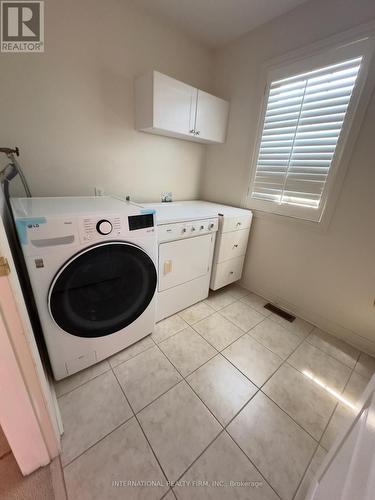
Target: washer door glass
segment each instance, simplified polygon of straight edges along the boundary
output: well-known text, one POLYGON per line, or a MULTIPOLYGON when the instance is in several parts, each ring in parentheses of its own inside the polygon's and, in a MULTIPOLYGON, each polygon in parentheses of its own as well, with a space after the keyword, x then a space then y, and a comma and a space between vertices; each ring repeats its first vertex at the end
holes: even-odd
POLYGON ((120 242, 112 242, 95 246, 88 249, 72 258, 57 274, 51 286, 49 294, 49 304, 50 312, 54 320, 62 330, 76 336, 83 337, 99 337, 109 335, 122 329, 136 320, 145 310, 152 299, 156 289, 157 277, 155 266, 150 257, 141 249, 133 245, 120 242))

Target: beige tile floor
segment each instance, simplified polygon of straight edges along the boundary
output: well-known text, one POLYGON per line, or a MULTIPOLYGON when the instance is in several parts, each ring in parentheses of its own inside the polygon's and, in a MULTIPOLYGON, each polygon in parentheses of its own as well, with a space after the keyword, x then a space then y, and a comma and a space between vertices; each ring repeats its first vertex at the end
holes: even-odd
POLYGON ((236 285, 232 285, 210 295, 208 299, 159 323, 152 335, 109 359, 58 383, 57 390, 65 430, 62 458, 69 500, 125 499, 206 499, 303 500, 311 479, 337 436, 353 417, 354 409, 375 368, 375 360, 298 318, 291 324, 264 309, 265 300, 236 285))

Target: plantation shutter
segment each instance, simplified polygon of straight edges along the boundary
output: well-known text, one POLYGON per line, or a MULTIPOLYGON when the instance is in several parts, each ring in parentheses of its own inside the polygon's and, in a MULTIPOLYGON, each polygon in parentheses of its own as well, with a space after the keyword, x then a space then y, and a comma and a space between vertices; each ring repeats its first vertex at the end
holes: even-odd
POLYGON ((251 198, 277 203, 281 205, 293 205, 302 207, 319 208, 327 178, 336 149, 360 66, 362 57, 359 57, 280 80, 274 81, 270 85, 254 180, 250 192, 251 198))

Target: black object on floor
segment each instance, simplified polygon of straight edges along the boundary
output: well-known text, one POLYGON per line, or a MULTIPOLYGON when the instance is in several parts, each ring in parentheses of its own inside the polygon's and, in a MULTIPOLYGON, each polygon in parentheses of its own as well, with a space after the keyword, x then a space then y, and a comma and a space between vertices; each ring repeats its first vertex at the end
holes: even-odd
POLYGON ((270 311, 286 320, 290 322, 293 322, 296 318, 296 317, 289 313, 285 311, 270 303, 268 303, 263 307, 270 311))

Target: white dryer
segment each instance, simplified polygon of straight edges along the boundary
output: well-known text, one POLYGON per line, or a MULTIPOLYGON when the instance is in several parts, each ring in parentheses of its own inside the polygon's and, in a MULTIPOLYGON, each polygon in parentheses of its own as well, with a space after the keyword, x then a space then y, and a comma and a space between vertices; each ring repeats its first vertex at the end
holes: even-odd
POLYGON ((136 205, 110 197, 67 197, 63 198, 15 198, 11 200, 14 218, 25 259, 54 375, 59 380, 99 361, 123 349, 152 332, 155 324, 155 294, 157 286, 157 245, 153 213, 136 205))
POLYGON ((217 210, 205 204, 188 204, 184 202, 168 202, 170 203, 142 204, 145 208, 155 210, 156 216, 159 248, 157 309, 156 316, 159 321, 208 297, 216 234, 218 227, 218 219, 217 210))

